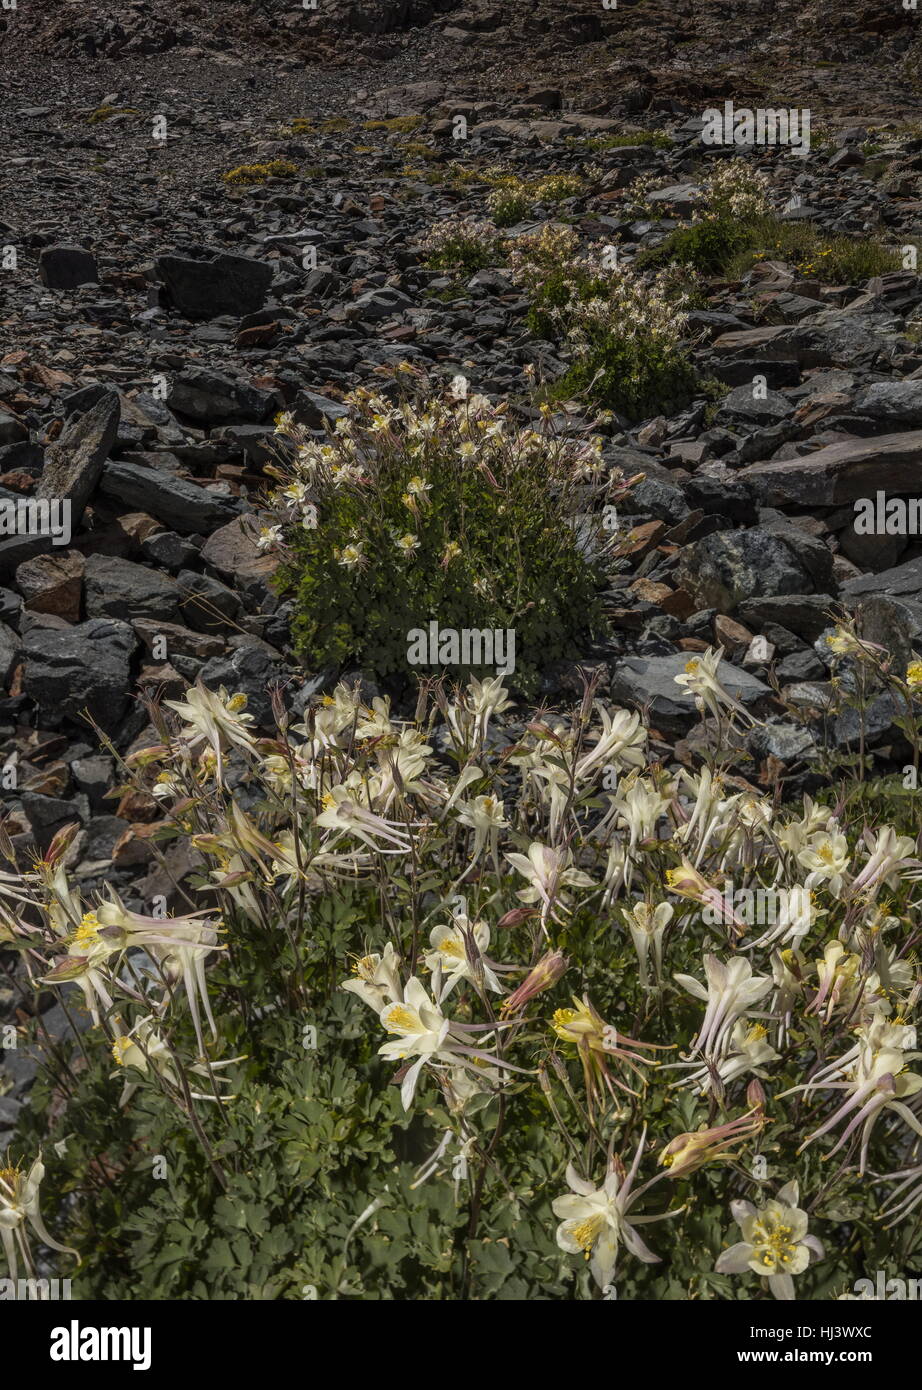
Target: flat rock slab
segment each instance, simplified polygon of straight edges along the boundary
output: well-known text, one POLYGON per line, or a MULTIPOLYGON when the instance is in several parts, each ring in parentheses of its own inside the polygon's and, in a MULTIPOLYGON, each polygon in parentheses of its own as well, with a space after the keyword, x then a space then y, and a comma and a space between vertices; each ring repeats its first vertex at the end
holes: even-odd
POLYGON ((27 634, 23 643, 25 661, 24 688, 45 717, 65 717, 78 722, 85 709, 107 733, 116 728, 126 709, 130 695, 130 659, 137 645, 137 638, 128 624, 104 618, 65 628, 36 627, 27 634))
POLYGON ((885 595, 922 600, 922 558, 917 558, 902 565, 874 574, 870 574, 845 582, 841 587, 841 594, 848 599, 856 599, 868 595, 885 595))
POLYGON ((118 391, 108 389, 93 406, 74 420, 48 450, 37 492, 39 498, 71 501, 71 527, 76 530, 86 505, 98 483, 105 463, 117 437, 121 410, 118 391))
POLYGON ((221 527, 233 517, 237 509, 237 503, 208 491, 195 483, 161 470, 117 460, 104 466, 99 489, 104 495, 148 513, 181 534, 207 534, 221 527))
POLYGON ((869 439, 858 438, 826 446, 801 458, 753 464, 739 471, 738 478, 751 485, 763 502, 772 506, 795 504, 832 506, 875 495, 878 490, 909 493, 922 491, 922 431, 908 431, 869 439))
POLYGON ((241 317, 263 307, 273 276, 273 270, 269 265, 245 256, 197 248, 188 254, 162 255, 156 259, 155 274, 165 287, 171 305, 186 317, 211 319, 225 314, 241 317))

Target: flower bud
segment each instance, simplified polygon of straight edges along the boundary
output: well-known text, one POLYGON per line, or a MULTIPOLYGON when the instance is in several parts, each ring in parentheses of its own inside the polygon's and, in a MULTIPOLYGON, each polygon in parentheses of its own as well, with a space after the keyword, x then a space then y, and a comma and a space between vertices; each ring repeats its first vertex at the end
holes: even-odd
POLYGON ((521 1010, 533 997, 550 988, 562 977, 568 966, 567 958, 559 950, 547 954, 539 961, 519 987, 504 1001, 501 1011, 503 1015, 521 1010))

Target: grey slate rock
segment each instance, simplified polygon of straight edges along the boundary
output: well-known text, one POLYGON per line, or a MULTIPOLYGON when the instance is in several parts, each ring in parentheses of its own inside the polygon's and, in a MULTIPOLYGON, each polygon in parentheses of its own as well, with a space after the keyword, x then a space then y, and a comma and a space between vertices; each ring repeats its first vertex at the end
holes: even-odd
POLYGON ((95 256, 83 247, 63 244, 43 248, 39 258, 39 274, 43 284, 49 289, 70 290, 85 284, 98 283, 98 271, 95 256))
POLYGON ((82 795, 66 798, 49 796, 22 790, 22 805, 36 843, 42 851, 46 850, 57 831, 77 821, 84 822, 89 818, 89 805, 86 797, 82 795))
POLYGON ((732 428, 740 422, 749 424, 770 425, 784 420, 793 413, 793 404, 785 397, 772 389, 766 389, 764 397, 754 397, 751 384, 737 387, 729 392, 722 402, 715 416, 715 424, 732 428))
POLYGON ((192 564, 197 559, 199 552, 195 545, 183 539, 173 531, 162 531, 145 538, 141 544, 141 553, 155 564, 175 574, 192 564))
POLYGON ((92 754, 76 759, 69 766, 75 783, 81 792, 85 793, 92 810, 97 810, 104 805, 104 794, 112 783, 115 765, 112 757, 104 754, 92 754))
POLYGON ((0 689, 6 690, 21 653, 21 641, 19 636, 5 624, 0 621, 0 689))
POLYGON ((85 609, 89 618, 110 618, 128 622, 142 618, 172 622, 179 622, 179 593, 176 582, 145 566, 117 557, 93 553, 87 558, 85 576, 85 609))
POLYGON ((128 624, 104 618, 95 618, 81 624, 64 628, 36 626, 24 638, 24 689, 37 704, 44 718, 65 717, 78 722, 84 708, 106 732, 112 732, 121 720, 129 700, 130 662, 137 645, 137 639, 128 624))
POLYGON ((854 402, 855 410, 893 427, 922 425, 922 380, 875 382, 859 393, 854 402))
POLYGON ((790 594, 780 597, 769 595, 740 602, 738 616, 742 622, 755 631, 763 632, 765 623, 776 623, 809 642, 815 641, 830 625, 829 611, 835 607, 835 601, 829 593, 814 594, 790 594))
POLYGON ((211 319, 224 314, 242 317, 263 307, 274 274, 273 267, 248 257, 196 247, 190 248, 188 254, 167 254, 159 256, 155 263, 155 273, 164 285, 168 302, 186 317, 211 319))
POLYGON ((105 463, 116 439, 120 417, 120 403, 117 391, 107 390, 93 406, 66 427, 57 441, 49 447, 37 491, 38 498, 68 500, 71 504, 71 527, 76 531, 86 505, 97 486, 105 463))
POLYGON ((751 731, 747 738, 747 747, 754 757, 761 759, 771 756, 785 763, 789 763, 810 760, 817 754, 817 742, 809 729, 795 725, 780 722, 764 724, 751 731))
MULTIPOLYGON (((649 706, 650 722, 665 733, 681 733, 686 731, 690 723, 699 717, 693 698, 686 688, 675 684, 674 677, 683 674, 690 657, 685 651, 674 654, 650 657, 630 656, 614 663, 610 673, 611 698, 616 702, 640 707, 649 706)), ((723 660, 718 667, 718 680, 735 699, 748 706, 771 694, 770 687, 747 672, 723 660)))
POLYGON ((175 379, 169 398, 171 408, 188 419, 205 426, 238 422, 261 423, 279 402, 277 393, 255 387, 245 380, 230 378, 207 368, 189 366, 175 379))
POLYGON ((866 575, 860 578, 846 581, 841 587, 842 598, 856 599, 873 594, 886 594, 896 597, 904 597, 922 600, 922 557, 918 557, 903 564, 879 573, 866 575))
POLYGON ((207 534, 232 520, 239 510, 238 505, 229 499, 218 496, 192 482, 160 469, 149 468, 129 462, 115 461, 104 467, 100 483, 100 492, 132 508, 146 512, 181 534, 207 534))
POLYGON ((239 626, 234 620, 240 612, 241 604, 237 595, 228 587, 212 577, 192 571, 182 571, 178 576, 177 582, 180 592, 181 621, 192 630, 206 634, 235 633, 239 631, 239 626))
POLYGON ((742 601, 756 597, 809 592, 815 585, 809 568, 799 542, 793 542, 785 532, 778 534, 763 527, 755 527, 742 531, 719 531, 687 546, 681 551, 676 573, 678 581, 699 607, 714 607, 729 615, 735 612, 742 601))

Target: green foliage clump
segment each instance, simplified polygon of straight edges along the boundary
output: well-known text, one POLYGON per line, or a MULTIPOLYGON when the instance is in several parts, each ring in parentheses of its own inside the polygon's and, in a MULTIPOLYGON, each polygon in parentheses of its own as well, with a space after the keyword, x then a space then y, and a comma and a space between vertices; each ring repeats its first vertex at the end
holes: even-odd
POLYGON ((599 467, 598 445, 575 445, 555 437, 549 429, 519 429, 481 397, 445 402, 433 395, 418 405, 393 406, 381 397, 358 392, 349 398, 352 412, 327 445, 299 442, 297 476, 282 495, 293 501, 306 496, 318 514, 315 528, 296 524, 286 533, 291 552, 282 581, 296 596, 294 631, 305 663, 314 670, 356 661, 397 682, 409 680, 408 633, 427 629, 432 619, 452 630, 515 630, 516 668, 511 680, 518 689, 534 689, 539 671, 554 660, 574 655, 599 621, 598 594, 604 571, 583 556, 573 524, 577 509, 585 512, 599 467))
POLYGON ((576 234, 569 228, 548 226, 535 237, 520 238, 512 250, 513 273, 533 292, 527 323, 534 335, 562 342, 568 348, 571 361, 566 373, 553 384, 550 392, 555 399, 584 398, 597 407, 616 410, 634 420, 680 408, 694 395, 697 375, 680 339, 684 321, 682 294, 664 280, 648 282, 617 263, 614 247, 594 247, 581 254, 576 234))
POLYGON ((101 123, 119 115, 130 116, 136 116, 141 114, 136 108, 120 107, 109 105, 103 105, 91 112, 87 118, 88 123, 93 124, 101 123))
POLYGON ((497 265, 503 258, 502 241, 492 223, 471 218, 462 218, 436 223, 429 230, 422 243, 428 253, 427 262, 432 269, 449 269, 472 274, 481 269, 497 265))
POLYGON ((770 258, 791 262, 802 276, 819 276, 827 283, 856 285, 900 266, 899 251, 873 237, 857 238, 830 236, 812 222, 787 221, 770 212, 766 178, 739 159, 720 167, 705 183, 703 216, 674 230, 656 247, 643 250, 636 259, 639 268, 656 268, 678 263, 705 274, 742 278, 758 261, 770 258))
POLYGON ((222 176, 225 183, 232 185, 249 185, 265 183, 269 178, 291 179, 297 177, 298 167, 289 161, 278 159, 262 163, 239 165, 222 176))

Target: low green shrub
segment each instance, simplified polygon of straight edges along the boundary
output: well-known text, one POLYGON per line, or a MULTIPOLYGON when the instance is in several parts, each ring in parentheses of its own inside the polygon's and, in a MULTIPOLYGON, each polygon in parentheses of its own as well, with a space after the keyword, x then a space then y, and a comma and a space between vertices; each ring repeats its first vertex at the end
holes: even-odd
POLYGON ((314 443, 289 419, 279 425, 296 449, 295 474, 277 497, 294 510, 294 519, 283 527, 287 558, 280 581, 296 598, 294 629, 304 661, 314 670, 356 661, 394 681, 409 680, 408 635, 436 619, 444 628, 516 631, 515 684, 531 690, 545 664, 575 654, 599 622, 598 591, 605 567, 584 555, 573 522, 607 496, 616 480, 602 471, 598 440, 574 442, 555 435, 549 425, 517 428, 505 412, 460 386, 458 399, 441 399, 422 381, 422 395, 394 404, 380 396, 357 390, 349 399, 350 412, 325 444, 314 443), (317 514, 315 527, 299 525, 300 508, 308 505, 317 514))

